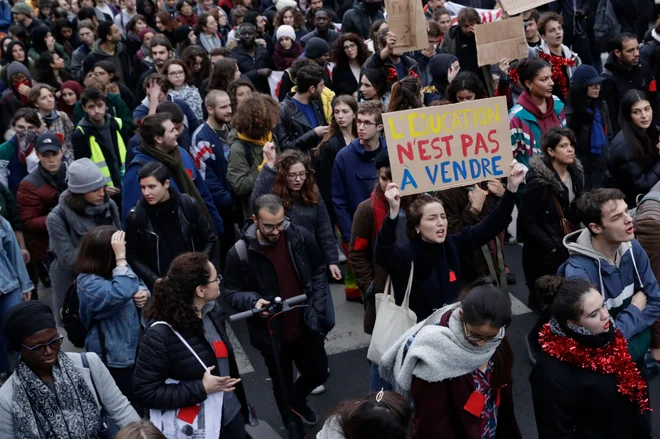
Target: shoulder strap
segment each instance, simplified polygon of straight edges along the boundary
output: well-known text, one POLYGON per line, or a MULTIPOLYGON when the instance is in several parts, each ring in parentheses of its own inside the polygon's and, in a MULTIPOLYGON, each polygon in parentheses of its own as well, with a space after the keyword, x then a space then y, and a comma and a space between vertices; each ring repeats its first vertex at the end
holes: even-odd
POLYGON ((89 365, 89 364, 86 352, 82 352, 81 355, 81 360, 84 368, 88 369, 90 372, 90 379, 96 395, 99 405, 103 406, 103 404, 99 393, 97 389, 94 381, 93 374, 89 365))
POLYGON ((241 264, 247 264, 248 258, 247 249, 245 241, 243 239, 239 239, 235 244, 235 247, 241 264))
POLYGON ((241 142, 241 143, 244 149, 244 154, 248 163, 249 167, 251 168, 254 162, 253 152, 252 149, 251 145, 246 142, 242 141, 241 142))
POLYGON ((206 371, 207 370, 209 369, 207 367, 198 355, 181 335, 178 331, 177 331, 168 323, 164 321, 158 321, 153 323, 150 327, 161 324, 164 325, 168 326, 180 340, 188 349, 194 356, 206 371))

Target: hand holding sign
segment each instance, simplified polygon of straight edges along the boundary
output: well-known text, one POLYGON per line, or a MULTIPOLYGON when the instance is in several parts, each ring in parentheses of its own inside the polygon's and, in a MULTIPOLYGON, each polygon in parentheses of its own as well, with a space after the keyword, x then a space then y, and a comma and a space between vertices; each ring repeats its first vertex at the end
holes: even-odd
POLYGON ((518 162, 515 161, 510 164, 512 169, 509 176, 507 186, 507 190, 513 193, 516 193, 525 176, 528 169, 526 166, 518 162))
POLYGON ((391 219, 396 219, 398 215, 400 208, 400 192, 397 183, 389 183, 384 194, 388 202, 390 208, 389 211, 389 215, 391 219))

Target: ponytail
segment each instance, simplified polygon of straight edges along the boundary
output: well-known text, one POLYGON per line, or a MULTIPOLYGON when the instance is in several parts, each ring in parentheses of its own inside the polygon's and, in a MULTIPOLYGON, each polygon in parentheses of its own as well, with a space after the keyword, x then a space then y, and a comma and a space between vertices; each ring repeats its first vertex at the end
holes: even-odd
POLYGON ((536 288, 541 298, 546 304, 551 306, 551 311, 553 315, 560 323, 565 324, 568 320, 577 321, 582 313, 581 300, 586 293, 595 288, 588 280, 580 278, 574 278, 568 279, 557 276, 543 276, 536 281, 536 288))

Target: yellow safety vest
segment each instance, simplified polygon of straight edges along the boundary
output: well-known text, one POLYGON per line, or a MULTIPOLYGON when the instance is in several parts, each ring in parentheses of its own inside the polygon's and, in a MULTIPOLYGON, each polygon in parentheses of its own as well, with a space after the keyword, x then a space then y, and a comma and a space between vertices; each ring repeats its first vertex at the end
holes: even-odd
MULTIPOLYGON (((89 141, 91 153, 91 159, 97 166, 105 177, 106 186, 114 186, 104 155, 99 144, 94 136, 90 136, 89 141)), ((120 175, 123 180, 125 170, 126 148, 120 132, 122 128, 122 120, 119 118, 114 118, 117 122, 119 127, 119 131, 117 131, 117 144, 120 157, 120 175)), ((84 135, 85 133, 83 127, 79 126, 77 127, 84 135)))

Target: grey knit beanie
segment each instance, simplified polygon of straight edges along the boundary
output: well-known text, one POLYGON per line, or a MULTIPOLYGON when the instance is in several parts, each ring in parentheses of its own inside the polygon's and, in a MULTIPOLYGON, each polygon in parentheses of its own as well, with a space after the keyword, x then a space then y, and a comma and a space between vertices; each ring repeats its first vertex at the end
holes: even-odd
POLYGON ((83 194, 93 192, 105 186, 106 184, 106 178, 94 162, 88 158, 82 158, 75 161, 68 167, 68 188, 71 193, 78 194, 83 194))

